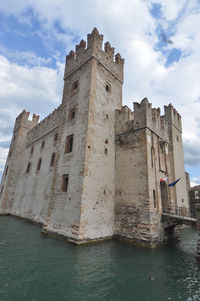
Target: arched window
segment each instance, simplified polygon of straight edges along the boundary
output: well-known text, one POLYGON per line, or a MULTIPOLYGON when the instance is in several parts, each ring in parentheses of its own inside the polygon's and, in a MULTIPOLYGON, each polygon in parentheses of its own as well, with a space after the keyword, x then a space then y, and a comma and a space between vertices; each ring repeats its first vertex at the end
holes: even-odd
POLYGON ((69 175, 68 174, 64 174, 62 180, 62 190, 63 192, 67 192, 69 179, 69 175))
POLYGON ((71 111, 70 109, 69 116, 69 120, 73 120, 75 118, 76 112, 74 107, 71 111))

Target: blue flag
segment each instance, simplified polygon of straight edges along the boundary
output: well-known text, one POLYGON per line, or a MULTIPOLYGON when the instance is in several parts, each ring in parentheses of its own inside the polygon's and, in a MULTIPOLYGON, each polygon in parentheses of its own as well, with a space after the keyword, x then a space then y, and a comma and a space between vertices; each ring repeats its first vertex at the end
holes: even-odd
POLYGON ((173 182, 168 185, 170 187, 171 186, 175 186, 176 184, 181 178, 177 179, 177 180, 173 182))

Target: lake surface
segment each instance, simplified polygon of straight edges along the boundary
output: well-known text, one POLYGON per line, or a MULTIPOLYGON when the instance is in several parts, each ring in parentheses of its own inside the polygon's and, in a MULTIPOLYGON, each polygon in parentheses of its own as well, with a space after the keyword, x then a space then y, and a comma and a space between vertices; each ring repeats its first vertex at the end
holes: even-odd
POLYGON ((89 301, 93 300, 118 301, 159 301, 200 300, 200 266, 195 257, 197 238, 197 232, 193 229, 189 228, 181 231, 182 239, 180 243, 172 244, 153 250, 134 246, 120 241, 109 241, 92 245, 78 247, 60 240, 50 238, 41 234, 39 227, 11 217, 0 217, 0 301, 12 300, 31 301, 60 301, 64 300, 71 301, 89 301), (152 277, 153 281, 148 279, 152 277))

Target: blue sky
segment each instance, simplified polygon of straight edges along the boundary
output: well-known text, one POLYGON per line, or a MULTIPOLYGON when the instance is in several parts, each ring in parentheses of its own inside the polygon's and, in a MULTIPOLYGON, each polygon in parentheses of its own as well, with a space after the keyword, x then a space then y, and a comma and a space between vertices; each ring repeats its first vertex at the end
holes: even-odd
POLYGON ((175 0, 150 1, 146 0, 112 0, 108 1, 102 0, 85 0, 73 2, 66 0, 20 0, 16 1, 8 0, 1 3, 0 10, 0 146, 0 178, 4 167, 15 118, 24 109, 40 115, 42 119, 60 104, 62 96, 64 63, 66 55, 83 37, 86 41, 87 34, 96 26, 100 32, 104 34, 104 43, 108 40, 125 59, 125 81, 123 89, 123 104, 128 105, 132 110, 132 102, 140 100, 147 97, 154 107, 162 107, 166 104, 172 103, 182 116, 184 153, 186 170, 190 173, 192 184, 200 184, 200 87, 199 83, 200 73, 200 36, 199 32, 200 24, 200 2, 196 0, 185 1, 175 0))

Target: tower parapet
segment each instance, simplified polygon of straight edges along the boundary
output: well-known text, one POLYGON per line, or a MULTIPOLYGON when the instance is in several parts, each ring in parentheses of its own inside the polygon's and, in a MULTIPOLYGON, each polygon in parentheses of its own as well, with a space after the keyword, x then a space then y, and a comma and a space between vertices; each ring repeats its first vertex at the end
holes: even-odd
POLYGON ((160 116, 160 108, 153 108, 152 110, 152 104, 150 103, 149 102, 147 98, 145 98, 140 102, 142 103, 134 102, 134 109, 133 113, 127 106, 125 106, 120 110, 116 110, 116 135, 121 134, 126 132, 130 130, 131 128, 135 130, 141 129, 147 127, 153 131, 164 140, 168 141, 168 122, 165 116, 166 115, 160 116))
POLYGON ((152 110, 152 104, 150 103, 149 102, 147 98, 145 98, 140 102, 142 103, 134 102, 134 129, 139 129, 145 127, 147 127, 152 130, 159 136, 161 136, 164 140, 168 141, 168 123, 166 118, 165 115, 161 116, 160 115, 160 108, 153 108, 152 110))
POLYGON ((165 117, 169 123, 171 126, 171 124, 175 126, 177 130, 181 132, 182 134, 182 127, 181 116, 176 110, 171 103, 167 106, 164 106, 165 113, 165 117))
POLYGON ((121 110, 116 110, 115 113, 115 130, 117 135, 127 132, 130 129, 128 128, 133 128, 134 111, 133 113, 130 108, 127 107, 129 106, 123 106, 121 110))
POLYGON ((76 53, 72 49, 66 57, 66 61, 64 79, 65 79, 76 70, 85 63, 92 57, 96 59, 99 63, 104 65, 113 75, 115 77, 123 84, 123 73, 124 59, 122 59, 119 53, 116 54, 114 59, 114 49, 107 41, 104 46, 104 51, 102 48, 103 39, 103 35, 98 33, 98 29, 94 28, 91 34, 88 34, 87 39, 87 44, 83 39, 76 47, 76 53))
POLYGON ((33 120, 29 120, 29 118, 30 112, 28 112, 25 110, 23 110, 18 116, 16 119, 14 128, 14 132, 18 130, 21 126, 26 128, 30 128, 30 129, 37 125, 38 124, 39 116, 40 115, 33 114, 32 119, 33 120))

